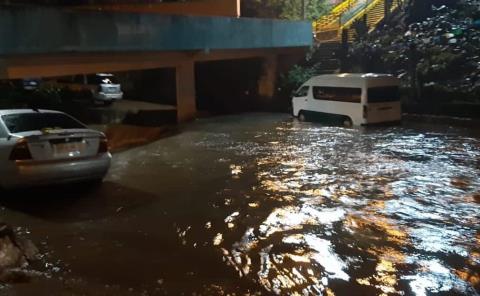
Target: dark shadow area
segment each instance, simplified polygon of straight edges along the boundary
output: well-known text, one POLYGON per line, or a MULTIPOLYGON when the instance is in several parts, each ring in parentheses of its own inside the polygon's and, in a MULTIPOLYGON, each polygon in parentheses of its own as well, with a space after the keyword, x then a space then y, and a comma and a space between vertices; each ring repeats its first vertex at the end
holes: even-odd
POLYGON ((215 114, 224 114, 256 110, 259 106, 258 85, 262 69, 262 59, 243 59, 241 60, 234 60, 197 63, 195 69, 197 101, 197 107, 199 111, 206 111, 215 114))
POLYGON ((63 111, 75 117, 86 124, 104 124, 121 123, 130 125, 149 126, 159 126, 167 124, 173 124, 177 122, 175 106, 176 102, 176 77, 174 67, 139 71, 118 72, 114 74, 115 82, 120 84, 124 99, 111 103, 104 103, 94 100, 92 84, 91 80, 77 81, 84 78, 80 75, 60 77, 28 79, 24 80, 0 80, 0 109, 32 108, 39 109, 49 109, 63 111), (35 83, 32 87, 29 82, 35 83))
POLYGON ((160 104, 176 106, 176 75, 175 68, 159 68, 157 69, 153 69, 115 73, 117 77, 121 82, 124 93, 124 98, 129 100, 149 102, 160 104))
POLYGON ((0 190, 0 205, 11 210, 20 212, 50 221, 67 223, 84 221, 89 220, 104 219, 139 207, 146 206, 158 198, 152 195, 114 183, 108 182, 102 183, 85 183, 64 185, 43 187, 34 187, 26 189, 4 190, 0 190))
MULTIPOLYGON (((67 185, 0 192, 1 196, 0 205, 14 212, 20 212, 33 217, 31 223, 37 223, 28 227, 31 233, 29 237, 39 246, 46 259, 38 264, 53 264, 60 270, 53 272, 49 282, 49 290, 43 287, 44 280, 27 282, 15 288, 27 295, 60 295, 70 290, 76 293, 82 291, 90 295, 139 295, 148 290, 150 295, 183 293, 190 294, 209 288, 210 284, 229 287, 226 289, 233 292, 240 287, 244 290, 257 288, 245 279, 232 281, 236 277, 235 272, 224 264, 220 252, 206 243, 195 246, 183 243, 179 230, 192 217, 186 207, 183 211, 184 201, 180 198, 171 198, 167 195, 157 196, 109 182, 97 186, 90 184, 67 185), (59 276, 64 279, 69 282, 59 283, 59 276)), ((38 266, 38 270, 44 270, 44 266, 38 266)))
POLYGON ((458 117, 480 119, 480 104, 472 103, 454 103, 438 102, 438 96, 432 95, 434 96, 428 96, 429 100, 416 104, 405 104, 403 107, 403 111, 410 114, 419 114, 438 115, 458 117))
POLYGON ((168 124, 175 124, 177 121, 177 114, 176 110, 141 110, 136 113, 131 112, 127 114, 125 118, 123 119, 122 123, 130 125, 145 126, 158 126, 168 124))
POLYGON ((350 120, 348 116, 333 114, 319 112, 307 111, 302 111, 302 115, 303 114, 306 121, 324 124, 325 125, 340 126, 349 125, 346 123, 350 120))

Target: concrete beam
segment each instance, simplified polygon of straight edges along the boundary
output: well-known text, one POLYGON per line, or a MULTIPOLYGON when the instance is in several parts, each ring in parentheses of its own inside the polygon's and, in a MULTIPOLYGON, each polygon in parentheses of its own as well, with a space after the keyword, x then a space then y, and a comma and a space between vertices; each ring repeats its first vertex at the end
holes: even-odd
POLYGON ((99 53, 83 54, 75 53, 67 54, 11 56, 5 56, 2 63, 0 63, 0 75, 3 74, 3 78, 14 79, 32 77, 51 77, 102 72, 117 72, 171 67, 175 67, 187 60, 192 60, 196 62, 256 58, 262 58, 274 55, 290 55, 302 57, 306 50, 303 48, 281 48, 277 49, 224 50, 219 50, 208 52, 203 51, 189 52, 143 52, 100 54, 99 53))
POLYGON ((202 0, 200 1, 166 3, 155 3, 141 4, 137 3, 131 4, 125 3, 88 5, 76 7, 78 9, 84 10, 105 11, 130 12, 137 13, 152 13, 178 15, 216 16, 239 17, 240 15, 240 0, 202 0))
POLYGON ((161 68, 174 67, 179 63, 189 57, 189 53, 175 53, 168 52, 159 54, 140 53, 118 54, 89 54, 53 55, 31 55, 19 57, 6 57, 7 62, 6 66, 7 78, 12 79, 31 77, 51 77, 104 72, 117 72, 161 68))
POLYGON ((195 77, 194 60, 186 60, 176 67, 176 79, 177 101, 177 119, 179 122, 183 122, 191 120, 195 118, 196 114, 196 104, 195 81, 195 77))
POLYGON ((109 53, 175 51, 187 51, 234 49, 249 49, 295 47, 310 47, 313 41, 311 23, 304 21, 298 22, 281 20, 245 18, 169 15, 150 13, 129 13, 106 11, 89 11, 27 6, 5 6, 0 8, 0 28, 8 28, 8 30, 0 30, 0 55, 23 55, 57 53, 93 53, 98 52, 109 53))
POLYGON ((260 58, 267 57, 273 55, 292 55, 302 57, 304 56, 308 49, 301 47, 288 47, 284 48, 264 48, 260 49, 238 50, 217 50, 209 52, 210 51, 197 51, 194 55, 195 61, 200 62, 208 61, 229 60, 237 59, 260 58))

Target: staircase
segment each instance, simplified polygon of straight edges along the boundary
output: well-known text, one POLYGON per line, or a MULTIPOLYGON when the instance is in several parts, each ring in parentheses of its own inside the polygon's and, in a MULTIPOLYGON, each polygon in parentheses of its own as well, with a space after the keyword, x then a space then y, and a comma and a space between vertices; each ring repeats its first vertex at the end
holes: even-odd
MULTIPOLYGON (((314 23, 316 40, 321 43, 330 42, 341 42, 342 31, 346 30, 349 37, 348 39, 350 42, 354 40, 356 36, 355 31, 352 26, 357 21, 366 18, 366 22, 369 32, 375 29, 380 22, 384 19, 386 10, 385 8, 386 0, 347 0, 334 7, 328 15, 324 16, 314 23)), ((404 0, 391 0, 391 4, 388 13, 393 13, 404 0)))
POLYGON ((317 40, 330 41, 336 41, 338 37, 338 32, 340 24, 340 20, 341 16, 355 6, 358 0, 346 0, 335 6, 329 14, 323 16, 318 20, 314 22, 314 30, 317 40))
POLYGON ((347 0, 334 7, 331 12, 314 22, 314 31, 318 47, 313 58, 318 62, 322 73, 335 73, 340 67, 339 57, 334 54, 340 52, 342 46, 342 35, 344 31, 347 35, 343 42, 354 42, 357 38, 357 32, 353 25, 358 21, 365 21, 366 29, 365 33, 369 33, 376 29, 377 27, 384 18, 386 13, 394 13, 399 7, 404 0, 392 0, 388 11, 386 10, 387 0, 347 0))
POLYGON ((317 47, 312 58, 313 60, 318 61, 317 65, 318 69, 317 74, 330 74, 336 72, 340 68, 340 64, 339 59, 337 55, 341 48, 341 44, 338 42, 330 42, 326 43, 321 43, 317 44, 317 47))

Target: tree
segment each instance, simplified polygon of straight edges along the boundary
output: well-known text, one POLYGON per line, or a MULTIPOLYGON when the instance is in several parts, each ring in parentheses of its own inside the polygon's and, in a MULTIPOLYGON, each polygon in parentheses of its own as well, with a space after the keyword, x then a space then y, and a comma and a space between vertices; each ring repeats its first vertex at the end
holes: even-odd
POLYGON ((299 20, 304 18, 311 20, 315 20, 329 11, 330 5, 326 0, 244 0, 242 3, 242 16, 271 18, 279 18, 293 20, 299 20))
POLYGON ((411 23, 415 22, 422 21, 426 18, 431 15, 432 11, 432 7, 433 1, 431 0, 409 0, 407 6, 407 23, 411 23))

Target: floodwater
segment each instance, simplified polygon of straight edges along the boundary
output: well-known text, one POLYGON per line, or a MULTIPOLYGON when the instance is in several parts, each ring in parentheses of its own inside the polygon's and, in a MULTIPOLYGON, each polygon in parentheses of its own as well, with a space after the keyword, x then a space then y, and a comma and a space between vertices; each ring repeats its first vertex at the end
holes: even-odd
POLYGON ((19 193, 2 193, 1 210, 4 219, 39 246, 43 257, 30 268, 39 272, 29 280, 2 286, 0 290, 10 295, 224 295, 228 294, 243 295, 479 295, 480 284, 480 130, 414 123, 394 127, 350 128, 323 126, 317 123, 300 123, 282 114, 244 114, 199 120, 182 128, 180 133, 143 147, 116 154, 109 176, 100 188, 87 188, 83 186, 31 190, 19 193))

